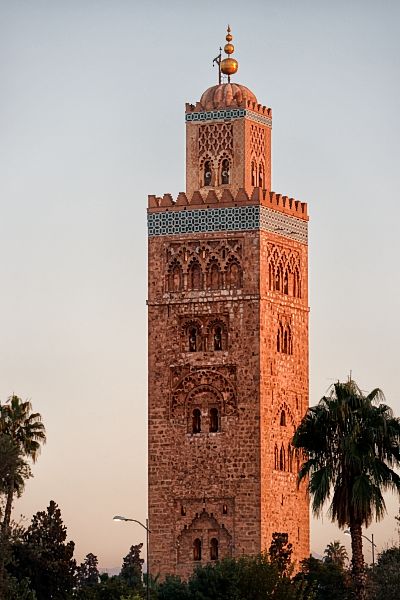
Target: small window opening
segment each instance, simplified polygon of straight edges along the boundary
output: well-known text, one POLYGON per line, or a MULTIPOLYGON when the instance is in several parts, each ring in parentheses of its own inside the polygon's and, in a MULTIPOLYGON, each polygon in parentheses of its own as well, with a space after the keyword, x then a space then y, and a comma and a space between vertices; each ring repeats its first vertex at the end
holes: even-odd
POLYGON ((222 349, 222 328, 218 325, 214 330, 214 350, 217 351, 221 351, 222 349))
POLYGON ((254 188, 256 184, 256 166, 254 161, 253 160, 251 167, 251 184, 254 188))
POLYGON ((211 184, 212 174, 211 167, 211 163, 210 161, 206 161, 204 164, 204 186, 210 186, 211 184))
POLYGON ((284 471, 285 471, 285 451, 283 445, 282 445, 280 450, 279 461, 279 470, 284 471))
POLYGON ((263 189, 264 187, 264 172, 263 165, 260 165, 259 169, 258 186, 259 187, 263 189))
POLYGON ((201 413, 200 409, 197 408, 193 410, 192 417, 192 433, 194 434, 201 433, 201 413))
POLYGON ((223 507, 222 512, 224 515, 228 514, 228 508, 227 504, 223 504, 223 507))
POLYGON ((221 171, 221 182, 224 186, 224 184, 229 184, 230 172, 230 167, 229 160, 225 158, 222 162, 221 171))
POLYGON ((199 561, 201 560, 202 548, 201 540, 198 538, 196 538, 193 543, 193 560, 195 561, 199 561))
POLYGON ((280 421, 280 425, 282 426, 286 426, 286 417, 285 412, 283 409, 281 412, 280 421))
POLYGON ((216 538, 212 538, 210 544, 210 559, 213 560, 218 560, 218 541, 216 538))
POLYGON ((275 445, 274 454, 274 466, 275 470, 278 470, 279 466, 279 461, 278 450, 277 445, 275 445))
POLYGON ((181 506, 181 516, 186 516, 186 510, 184 506, 182 504, 181 506))
POLYGON ((189 331, 189 352, 196 352, 197 350, 197 330, 195 327, 191 327, 189 331))
POLYGON ((210 426, 209 428, 210 432, 218 432, 219 430, 219 412, 217 408, 214 407, 210 409, 209 417, 210 415, 210 426))
POLYGON ((288 295, 289 286, 288 273, 286 269, 284 276, 283 287, 283 293, 286 295, 288 295))

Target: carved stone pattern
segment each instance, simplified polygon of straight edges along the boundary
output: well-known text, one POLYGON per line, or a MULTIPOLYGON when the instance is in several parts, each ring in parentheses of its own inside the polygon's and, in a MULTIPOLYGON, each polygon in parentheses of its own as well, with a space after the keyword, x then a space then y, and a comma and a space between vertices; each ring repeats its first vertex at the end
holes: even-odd
POLYGON ((265 140, 265 129, 255 124, 251 124, 251 140, 250 138, 251 153, 252 157, 258 159, 265 158, 266 151, 265 140))
POLYGON ((170 418, 182 418, 185 414, 185 407, 194 394, 207 392, 218 400, 221 404, 221 415, 235 415, 237 408, 236 375, 236 367, 231 365, 214 367, 210 366, 202 367, 192 367, 188 366, 178 367, 171 367, 171 385, 170 418))
POLYGON ((232 123, 211 123, 213 124, 202 125, 200 126, 198 142, 199 156, 200 157, 206 154, 214 157, 219 155, 220 153, 225 152, 229 155, 231 155, 233 151, 233 142, 232 123))
POLYGON ((185 265, 189 266, 194 258, 206 270, 211 261, 216 261, 222 270, 232 258, 240 259, 242 255, 242 242, 240 238, 232 239, 225 238, 223 239, 216 239, 208 241, 202 240, 189 240, 185 243, 179 242, 174 242, 169 245, 167 249, 167 263, 170 265, 171 261, 178 260, 185 271, 185 265))
POLYGON ((218 558, 224 558, 232 555, 232 537, 225 526, 220 524, 213 513, 208 513, 204 508, 203 511, 196 514, 189 526, 185 525, 181 531, 177 538, 178 563, 193 562, 193 544, 195 539, 200 539, 202 547, 202 556, 201 561, 196 561, 198 564, 210 562, 209 550, 211 539, 217 538, 219 546, 219 554, 218 558))
POLYGON ((297 268, 300 270, 301 265, 300 254, 295 250, 281 246, 276 244, 268 243, 268 262, 272 263, 275 265, 281 264, 284 270, 285 270, 288 265, 293 273, 295 268, 297 268))

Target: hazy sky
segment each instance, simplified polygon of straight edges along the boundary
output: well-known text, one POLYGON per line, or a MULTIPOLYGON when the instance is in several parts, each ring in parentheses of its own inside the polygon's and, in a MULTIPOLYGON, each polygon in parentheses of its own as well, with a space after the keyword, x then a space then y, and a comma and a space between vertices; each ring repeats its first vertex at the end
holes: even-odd
MULTIPOLYGON (((13 516, 23 513, 27 519, 54 499, 60 506, 79 561, 90 551, 98 555, 101 566, 118 566, 132 543, 145 540, 141 528, 134 524, 111 522, 115 513, 146 520, 147 349, 146 315, 146 194, 178 193, 184 189, 184 102, 196 102, 204 90, 217 81, 211 62, 223 42, 227 23, 231 22, 240 70, 235 80, 252 88, 260 102, 273 108, 273 190, 309 202, 310 223, 311 403, 315 404, 334 380, 346 378, 349 372, 365 391, 380 386, 396 413, 400 414, 398 381, 400 321, 399 313, 400 61, 400 1, 248 1, 210 2, 112 0, 0 0, 0 283, 0 397, 3 402, 12 392, 29 399, 44 418, 49 438, 22 499, 17 502, 13 516)), ((312 550, 320 552, 335 538, 347 544, 347 538, 326 518, 312 524, 312 550)), ((389 498, 390 516, 371 527, 379 549, 397 539, 394 517, 399 501, 389 498)))

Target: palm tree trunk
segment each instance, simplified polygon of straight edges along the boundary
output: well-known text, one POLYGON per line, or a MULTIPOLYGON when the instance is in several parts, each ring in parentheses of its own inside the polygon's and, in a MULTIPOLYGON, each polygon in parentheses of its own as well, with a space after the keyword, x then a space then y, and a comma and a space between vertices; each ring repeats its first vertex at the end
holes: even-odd
POLYGON ((366 579, 362 543, 362 528, 361 523, 356 523, 352 522, 350 526, 352 553, 352 571, 355 588, 355 596, 357 600, 365 600, 366 596, 365 584, 366 579))
POLYGON ((3 540, 8 539, 9 528, 11 519, 11 515, 12 505, 14 493, 14 475, 12 475, 10 479, 7 494, 7 499, 5 508, 3 521, 1 525, 1 531, 3 540))

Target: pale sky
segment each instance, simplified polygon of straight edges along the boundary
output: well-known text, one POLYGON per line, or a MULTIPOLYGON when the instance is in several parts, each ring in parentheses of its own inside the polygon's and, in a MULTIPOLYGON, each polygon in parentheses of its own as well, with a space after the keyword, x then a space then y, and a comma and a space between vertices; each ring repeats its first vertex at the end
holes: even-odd
MULTIPOLYGON (((130 545, 144 540, 143 531, 135 524, 111 522, 115 513, 146 520, 147 410, 146 216, 147 194, 184 191, 184 103, 197 101, 205 89, 217 81, 211 62, 223 42, 227 23, 231 24, 239 67, 235 80, 251 88, 261 103, 273 108, 273 190, 308 202, 310 218, 310 404, 315 404, 334 380, 345 379, 350 371, 364 391, 380 386, 396 414, 400 414, 398 383, 399 296, 400 72, 399 1, 256 0, 201 3, 123 0, 0 0, 0 282, 0 397, 3 402, 12 392, 30 401, 43 417, 49 437, 22 498, 15 504, 14 517, 24 514, 28 521, 53 498, 60 506, 70 539, 75 540, 77 560, 93 551, 103 567, 119 566, 130 545)), ((327 519, 312 522, 312 550, 320 553, 333 538, 349 545, 346 537, 327 519)), ((399 501, 392 496, 388 502, 390 514, 382 523, 370 526, 379 550, 397 540, 394 517, 399 501)))

